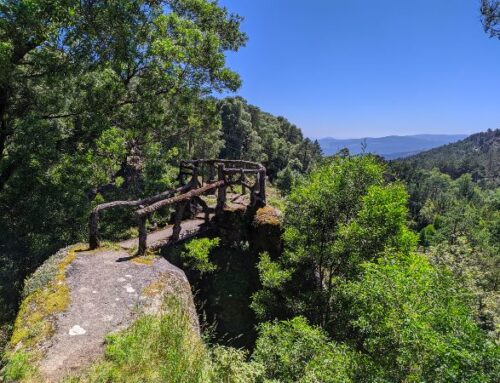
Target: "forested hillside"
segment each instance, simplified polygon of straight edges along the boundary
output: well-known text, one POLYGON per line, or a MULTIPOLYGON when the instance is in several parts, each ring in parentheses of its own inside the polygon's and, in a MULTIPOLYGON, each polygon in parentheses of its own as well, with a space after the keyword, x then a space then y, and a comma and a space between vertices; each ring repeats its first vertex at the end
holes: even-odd
POLYGON ((321 157, 321 150, 317 141, 313 141, 304 137, 300 129, 283 117, 277 117, 262 111, 257 107, 249 104, 241 97, 223 99, 220 104, 224 145, 220 153, 223 158, 237 159, 242 158, 263 163, 271 180, 275 179, 281 171, 288 167, 292 170, 307 173, 321 157))
POLYGON ((433 262, 444 265, 452 271, 460 283, 475 295, 476 318, 485 330, 497 340, 499 336, 500 320, 499 289, 500 267, 500 129, 475 134, 461 141, 424 152, 412 157, 391 162, 389 167, 393 177, 404 181, 409 194, 410 225, 420 236, 419 242, 422 250, 427 253, 433 262))
POLYGON ((418 154, 395 162, 395 166, 400 168, 399 173, 404 177, 411 177, 413 173, 421 169, 429 170, 435 168, 455 179, 466 173, 470 174, 473 180, 487 187, 494 187, 500 185, 500 129, 496 129, 474 134, 461 141, 436 148, 418 154))

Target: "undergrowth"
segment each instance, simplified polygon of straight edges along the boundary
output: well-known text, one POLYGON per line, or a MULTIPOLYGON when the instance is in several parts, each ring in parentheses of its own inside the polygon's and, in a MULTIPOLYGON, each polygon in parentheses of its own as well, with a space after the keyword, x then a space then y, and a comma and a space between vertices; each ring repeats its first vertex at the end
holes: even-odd
POLYGON ((67 378, 66 383, 122 382, 179 383, 238 383, 255 382, 260 370, 258 365, 246 362, 246 353, 241 350, 223 347, 209 348, 192 326, 187 312, 175 298, 168 298, 165 303, 161 315, 143 315, 129 329, 107 336, 104 359, 93 366, 84 374, 67 378))

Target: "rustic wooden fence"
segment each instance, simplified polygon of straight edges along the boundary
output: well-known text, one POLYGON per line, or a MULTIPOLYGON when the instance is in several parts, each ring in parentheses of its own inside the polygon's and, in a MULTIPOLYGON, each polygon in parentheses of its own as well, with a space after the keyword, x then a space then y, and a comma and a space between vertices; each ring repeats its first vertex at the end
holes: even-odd
POLYGON ((217 194, 217 200, 215 214, 223 210, 226 203, 227 189, 241 186, 241 194, 250 194, 250 206, 255 207, 266 205, 266 168, 258 163, 248 161, 212 159, 181 160, 179 175, 179 187, 173 190, 169 190, 153 196, 138 200, 124 201, 114 201, 101 204, 95 207, 90 214, 89 223, 89 248, 94 249, 99 247, 99 212, 118 207, 126 207, 133 208, 138 225, 139 233, 138 254, 144 254, 147 247, 147 219, 154 212, 164 207, 171 206, 175 208, 172 235, 167 242, 171 243, 177 242, 180 238, 182 220, 189 205, 194 202, 201 207, 204 213, 204 221, 208 224, 210 220, 210 209, 206 202, 200 197, 204 195, 217 194))

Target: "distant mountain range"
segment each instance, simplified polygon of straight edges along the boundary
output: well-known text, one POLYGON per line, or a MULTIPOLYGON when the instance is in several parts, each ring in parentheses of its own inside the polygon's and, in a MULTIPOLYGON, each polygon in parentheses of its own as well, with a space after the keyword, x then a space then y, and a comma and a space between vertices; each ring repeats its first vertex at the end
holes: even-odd
POLYGON ((337 139, 329 137, 323 138, 318 140, 319 143, 325 156, 332 155, 336 153, 343 148, 347 148, 351 154, 358 154, 362 153, 364 144, 366 144, 365 152, 377 154, 387 159, 394 159, 407 157, 434 148, 461 140, 467 137, 467 135, 459 134, 456 135, 420 134, 419 135, 397 136, 396 135, 377 138, 370 137, 354 139, 337 139))

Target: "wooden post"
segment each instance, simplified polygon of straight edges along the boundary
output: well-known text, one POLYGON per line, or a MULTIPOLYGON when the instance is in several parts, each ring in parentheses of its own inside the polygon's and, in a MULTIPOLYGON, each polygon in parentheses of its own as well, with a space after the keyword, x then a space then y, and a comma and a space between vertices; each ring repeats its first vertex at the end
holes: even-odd
POLYGON ((174 220, 174 224, 172 234, 170 240, 171 242, 176 241, 178 240, 181 232, 181 224, 185 208, 187 203, 185 202, 181 202, 176 205, 176 210, 174 220))
POLYGON ((240 177, 241 182, 241 186, 242 194, 245 194, 246 192, 246 188, 244 184, 245 180, 245 174, 242 168, 241 170, 240 177))
POLYGON ((146 227, 147 215, 141 215, 137 217, 138 222, 139 236, 138 255, 142 255, 146 252, 147 246, 147 231, 146 227))
MULTIPOLYGON (((225 206, 226 198, 226 187, 227 187, 225 183, 223 183, 218 189, 217 200, 217 204, 216 209, 218 212, 222 212, 225 206)), ((218 176, 218 180, 225 180, 224 169, 224 165, 222 164, 218 164, 217 166, 218 176)))
POLYGON ((251 188, 250 189, 250 206, 255 207, 255 206, 257 203, 257 196, 256 196, 258 185, 258 174, 255 174, 255 181, 251 188))
POLYGON ((200 186, 203 186, 205 179, 205 166, 202 162, 200 165, 200 170, 201 182, 200 186))
POLYGON ((196 166, 195 164, 192 171, 191 186, 192 184, 191 188, 194 188, 192 189, 199 187, 198 175, 199 173, 197 164, 196 166))
POLYGON ((214 182, 213 181, 215 176, 214 171, 215 165, 211 164, 208 164, 209 173, 208 176, 208 183, 214 182))
POLYGON ((197 196, 193 198, 195 199, 194 200, 201 206, 204 213, 204 219, 205 223, 209 223, 210 219, 210 210, 207 204, 201 197, 197 196))
POLYGON ((259 171, 258 175, 259 183, 259 197, 262 204, 265 205, 266 203, 266 190, 265 192, 266 184, 266 172, 265 168, 260 170, 259 171))
POLYGON ((89 248, 92 250, 97 248, 100 246, 98 234, 99 211, 99 210, 95 208, 95 209, 92 210, 89 221, 89 248))
POLYGON ((182 186, 186 185, 185 184, 185 174, 184 170, 186 165, 185 165, 184 161, 181 161, 179 167, 179 177, 178 175, 179 184, 182 186))

